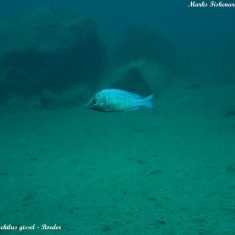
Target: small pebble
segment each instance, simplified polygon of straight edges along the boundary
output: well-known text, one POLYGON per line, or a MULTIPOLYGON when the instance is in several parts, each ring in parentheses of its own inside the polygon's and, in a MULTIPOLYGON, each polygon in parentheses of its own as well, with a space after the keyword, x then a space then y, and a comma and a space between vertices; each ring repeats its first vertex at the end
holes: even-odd
POLYGON ((102 229, 103 232, 108 232, 112 230, 112 226, 110 225, 105 225, 102 229))

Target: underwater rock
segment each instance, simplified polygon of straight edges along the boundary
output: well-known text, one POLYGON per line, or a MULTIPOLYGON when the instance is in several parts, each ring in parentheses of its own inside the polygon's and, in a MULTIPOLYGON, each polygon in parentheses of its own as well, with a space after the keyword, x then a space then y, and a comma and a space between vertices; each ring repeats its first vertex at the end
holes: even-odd
POLYGON ((76 84, 71 87, 70 88, 65 90, 61 95, 62 97, 62 101, 65 108, 69 108, 74 107, 80 105, 84 105, 92 94, 93 94, 92 90, 93 90, 89 84, 83 83, 85 84, 76 84))
POLYGON ((49 66, 48 55, 35 49, 29 49, 22 51, 12 51, 5 53, 2 57, 0 61, 0 66, 2 78, 0 81, 0 90, 1 94, 12 93, 19 94, 25 96, 32 94, 40 90, 45 84, 47 77, 48 72, 50 67, 49 66))
POLYGON ((166 223, 164 220, 156 220, 149 224, 149 225, 154 227, 154 228, 158 229, 167 224, 166 223))
POLYGON ((102 87, 110 87, 122 89, 137 93, 144 95, 149 95, 147 94, 153 93, 157 95, 165 90, 165 88, 169 85, 170 81, 170 77, 171 75, 170 71, 163 66, 154 61, 141 59, 139 60, 133 61, 126 65, 121 66, 117 66, 109 71, 106 76, 107 77, 101 86, 102 87))
POLYGON ((40 98, 42 105, 48 109, 51 109, 62 108, 63 106, 60 96, 53 92, 54 91, 48 90, 43 90, 40 95, 40 98))
POLYGON ((49 7, 42 7, 35 10, 28 14, 21 15, 21 16, 15 19, 11 19, 8 21, 0 23, 0 35, 5 35, 2 37, 0 37, 0 50, 1 54, 11 51, 23 51, 29 48, 33 48, 48 52, 52 52, 56 50, 65 46, 69 46, 72 42, 73 34, 70 29, 70 26, 80 21, 81 17, 74 13, 65 10, 61 8, 49 7))
POLYGON ((26 105, 25 105, 27 108, 27 110, 39 110, 43 109, 43 106, 41 101, 39 97, 35 95, 31 95, 33 96, 28 97, 25 102, 26 102, 26 105))
POLYGON ((173 47, 167 39, 161 34, 156 32, 150 28, 143 26, 137 25, 133 25, 128 28, 123 40, 119 45, 113 57, 113 64, 127 64, 133 61, 140 59, 148 59, 156 62, 162 65, 171 70, 175 70, 176 64, 175 53, 173 47))
POLYGON ((76 84, 89 83, 94 90, 100 81, 107 62, 106 50, 99 38, 96 28, 96 24, 92 19, 88 18, 83 19, 71 13, 52 8, 49 8, 36 11, 29 15, 23 17, 17 21, 4 26, 0 24, 0 35, 4 35, 0 40, 0 103, 6 103, 8 98, 9 93, 23 96, 26 99, 31 96, 41 96, 41 102, 43 106, 58 107, 62 105, 57 105, 59 97, 55 99, 44 94, 44 90, 49 90, 55 94, 60 94, 76 84))
POLYGON ((113 230, 113 226, 111 225, 105 225, 102 229, 103 232, 109 232, 113 230))

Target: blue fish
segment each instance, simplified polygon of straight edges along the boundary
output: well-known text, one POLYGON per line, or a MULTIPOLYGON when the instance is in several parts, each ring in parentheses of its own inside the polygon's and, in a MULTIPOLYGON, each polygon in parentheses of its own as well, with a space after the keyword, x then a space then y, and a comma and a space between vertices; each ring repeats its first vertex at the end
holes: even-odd
POLYGON ((145 97, 126 91, 118 89, 104 89, 94 95, 89 101, 86 105, 87 108, 98 111, 103 112, 107 112, 128 111, 133 111, 138 109, 141 107, 146 107, 150 109, 153 109, 153 103, 152 105, 153 98, 153 94, 149 96, 145 97))

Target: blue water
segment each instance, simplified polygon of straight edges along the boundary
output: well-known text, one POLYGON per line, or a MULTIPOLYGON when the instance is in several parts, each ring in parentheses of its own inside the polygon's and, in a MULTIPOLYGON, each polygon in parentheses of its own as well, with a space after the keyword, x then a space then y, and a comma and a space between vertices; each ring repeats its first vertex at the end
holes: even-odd
POLYGON ((235 29, 235 8, 221 7, 214 8, 188 7, 189 1, 141 0, 79 0, 63 0, 20 1, 12 0, 0 3, 0 207, 0 234, 44 234, 48 233, 70 235, 80 234, 97 235, 101 234, 144 235, 160 234, 165 235, 235 235, 235 230, 235 81, 235 29), (85 104, 99 90, 110 87, 122 89, 145 96, 154 94, 154 109, 129 112, 102 113, 86 109, 85 104))

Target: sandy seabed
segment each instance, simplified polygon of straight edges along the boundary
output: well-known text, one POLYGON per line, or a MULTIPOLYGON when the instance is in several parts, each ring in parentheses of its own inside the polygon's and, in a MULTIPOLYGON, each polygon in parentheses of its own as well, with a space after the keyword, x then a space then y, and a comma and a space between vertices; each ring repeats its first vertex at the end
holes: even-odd
POLYGON ((49 111, 37 111, 7 114, 3 113, 0 118, 0 158, 1 162, 0 175, 0 225, 28 226, 36 224, 35 231, 1 230, 1 234, 38 234, 91 235, 107 234, 122 235, 149 235, 153 234, 174 235, 203 235, 207 234, 218 235, 235 235, 235 229, 235 88, 234 84, 221 85, 180 85, 171 87, 167 92, 155 99, 155 111, 141 110, 135 112, 113 113, 101 113, 88 110, 82 107, 67 110, 49 111), (40 229, 43 224, 61 226, 61 230, 46 231, 40 229))

